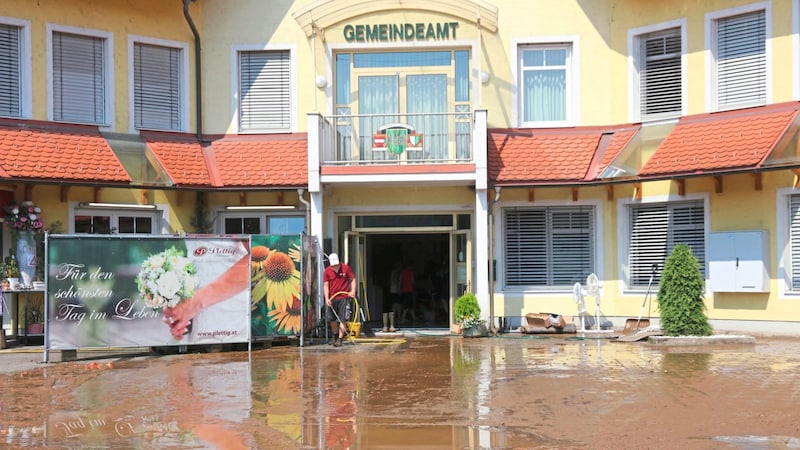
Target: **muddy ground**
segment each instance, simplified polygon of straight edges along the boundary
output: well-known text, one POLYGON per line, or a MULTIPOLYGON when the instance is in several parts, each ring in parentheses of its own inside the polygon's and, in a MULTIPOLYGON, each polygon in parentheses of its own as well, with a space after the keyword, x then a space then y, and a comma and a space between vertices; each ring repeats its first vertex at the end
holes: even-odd
POLYGON ((7 371, 18 357, 18 369, 0 376, 0 448, 335 448, 476 449, 480 448, 585 449, 769 449, 800 448, 800 339, 789 337, 757 337, 754 344, 679 346, 652 345, 646 342, 623 343, 565 335, 540 336, 520 335, 467 339, 461 337, 414 335, 392 339, 361 339, 337 348, 322 343, 305 347, 285 345, 256 350, 164 355, 153 353, 95 354, 80 352, 78 361, 41 364, 41 352, 30 362, 20 353, 0 353, 0 365, 7 371))

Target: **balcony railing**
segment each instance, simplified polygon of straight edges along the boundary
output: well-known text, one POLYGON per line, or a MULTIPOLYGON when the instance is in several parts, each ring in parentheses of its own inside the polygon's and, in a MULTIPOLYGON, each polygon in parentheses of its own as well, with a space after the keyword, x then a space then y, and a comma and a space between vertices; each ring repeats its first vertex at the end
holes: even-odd
POLYGON ((436 164, 473 163, 473 116, 471 112, 455 113, 376 114, 372 115, 341 115, 324 117, 322 128, 322 164, 330 165, 379 164, 406 164, 413 163, 436 164))

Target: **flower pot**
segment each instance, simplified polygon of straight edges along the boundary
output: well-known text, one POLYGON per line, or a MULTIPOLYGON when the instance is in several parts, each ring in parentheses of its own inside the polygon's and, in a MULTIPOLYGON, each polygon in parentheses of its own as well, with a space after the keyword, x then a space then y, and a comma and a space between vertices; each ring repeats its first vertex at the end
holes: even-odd
POLYGON ((17 277, 9 277, 8 280, 10 287, 12 290, 17 288, 19 283, 19 278, 17 277))

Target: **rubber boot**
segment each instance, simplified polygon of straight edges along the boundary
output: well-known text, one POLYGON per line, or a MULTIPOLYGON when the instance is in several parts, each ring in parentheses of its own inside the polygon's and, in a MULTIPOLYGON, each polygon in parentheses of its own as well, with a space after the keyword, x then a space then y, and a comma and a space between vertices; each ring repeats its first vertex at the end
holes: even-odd
POLYGON ((382 332, 384 332, 384 333, 388 331, 388 323, 389 313, 383 313, 382 315, 383 321, 383 325, 382 332))
POLYGON ((389 317, 390 328, 389 329, 390 332, 394 332, 397 331, 394 325, 395 318, 395 314, 393 311, 392 313, 388 313, 389 317))

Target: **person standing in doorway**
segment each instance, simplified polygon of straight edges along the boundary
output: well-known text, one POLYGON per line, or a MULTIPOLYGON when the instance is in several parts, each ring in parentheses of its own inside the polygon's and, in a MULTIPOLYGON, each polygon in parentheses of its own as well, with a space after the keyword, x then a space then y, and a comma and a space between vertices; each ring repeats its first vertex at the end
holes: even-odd
MULTIPOLYGON (((392 270, 390 274, 389 286, 391 301, 391 312, 383 313, 383 332, 395 332, 396 330, 394 325, 395 315, 401 308, 402 301, 401 278, 401 270, 402 266, 400 262, 395 262, 392 270)), ((384 309, 388 311, 388 308, 384 309)))
POLYGON ((329 266, 325 269, 323 277, 324 282, 323 289, 326 306, 331 309, 330 325, 334 338, 333 345, 338 347, 342 345, 342 339, 347 333, 346 323, 351 317, 351 305, 356 293, 356 279, 352 270, 347 264, 340 263, 337 253, 332 253, 328 256, 329 266))
POLYGON ((403 303, 403 320, 407 320, 407 313, 412 321, 416 319, 415 311, 416 307, 415 294, 415 275, 411 265, 407 263, 402 270, 400 275, 401 277, 401 287, 403 303))

